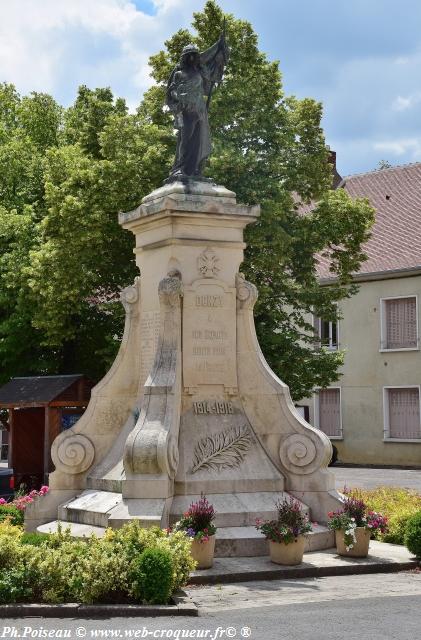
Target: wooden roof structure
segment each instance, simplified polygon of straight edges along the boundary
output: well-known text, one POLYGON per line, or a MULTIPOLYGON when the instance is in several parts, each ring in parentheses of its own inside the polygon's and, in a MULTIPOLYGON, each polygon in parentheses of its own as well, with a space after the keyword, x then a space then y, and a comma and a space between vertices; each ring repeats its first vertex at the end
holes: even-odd
POLYGON ((21 481, 27 482, 27 478, 36 478, 36 483, 47 483, 49 473, 53 468, 50 454, 51 444, 64 427, 64 417, 80 417, 88 404, 93 384, 87 377, 81 374, 22 377, 14 378, 0 388, 0 408, 7 409, 9 417, 7 426, 9 433, 9 466, 13 468, 15 475, 18 479, 17 484, 21 481))
POLYGON ((86 406, 91 386, 84 375, 80 374, 72 374, 70 375, 38 376, 30 377, 19 377, 13 378, 7 383, 0 388, 0 408, 22 408, 27 407, 66 406, 70 403, 74 406, 86 406))

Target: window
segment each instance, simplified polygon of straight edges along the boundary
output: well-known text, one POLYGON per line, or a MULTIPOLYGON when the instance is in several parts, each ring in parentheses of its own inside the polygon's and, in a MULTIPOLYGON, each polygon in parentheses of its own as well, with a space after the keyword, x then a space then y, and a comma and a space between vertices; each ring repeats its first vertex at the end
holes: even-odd
POLYGON ((385 439, 408 440, 416 440, 421 439, 420 408, 420 394, 418 385, 411 387, 388 387, 384 389, 385 439))
POLYGON ((316 400, 316 425, 328 436, 332 438, 342 438, 341 404, 341 393, 339 388, 331 388, 321 390, 317 393, 316 400))
POLYGON ((7 461, 8 457, 8 431, 4 428, 0 428, 0 460, 5 461, 7 461))
POLYGON ((382 305, 381 350, 391 350, 414 349, 418 348, 417 296, 408 296, 406 297, 390 298, 382 299, 382 305))
POLYGON ((338 325, 337 321, 327 321, 320 318, 314 316, 314 321, 313 319, 315 335, 318 336, 321 345, 326 347, 332 350, 338 349, 338 325))

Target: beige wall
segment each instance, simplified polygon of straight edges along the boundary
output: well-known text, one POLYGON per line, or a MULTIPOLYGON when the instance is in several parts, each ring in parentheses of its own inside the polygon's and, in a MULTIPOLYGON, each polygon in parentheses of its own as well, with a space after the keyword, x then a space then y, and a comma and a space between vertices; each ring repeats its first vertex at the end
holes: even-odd
MULTIPOLYGON (((341 462, 395 465, 414 465, 421 466, 421 442, 384 442, 384 429, 383 388, 387 386, 421 385, 421 354, 419 350, 409 351, 381 352, 381 298, 388 297, 414 295, 418 295, 418 325, 420 329, 421 276, 415 276, 373 281, 362 282, 358 293, 351 299, 341 303, 341 311, 343 318, 339 323, 339 346, 346 351, 342 378, 331 387, 341 387, 342 439, 332 439, 339 452, 341 462)), ((314 413, 317 402, 312 398, 299 403, 309 405, 311 423, 316 424, 314 413)))

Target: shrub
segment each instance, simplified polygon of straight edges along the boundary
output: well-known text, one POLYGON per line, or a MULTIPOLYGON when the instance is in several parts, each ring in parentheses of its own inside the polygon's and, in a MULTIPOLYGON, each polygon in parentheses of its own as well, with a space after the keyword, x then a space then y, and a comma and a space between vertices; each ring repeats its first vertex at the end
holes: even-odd
POLYGON ((8 517, 13 525, 23 525, 24 515, 22 511, 18 509, 15 505, 11 504, 0 504, 0 522, 4 521, 8 517))
POLYGON ((421 559, 421 510, 408 519, 406 525, 404 540, 405 544, 409 551, 413 554, 419 559, 421 559))
POLYGON ((22 545, 19 543, 23 533, 21 527, 11 524, 10 519, 7 519, 0 523, 0 570, 12 568, 18 564, 22 555, 22 545))
POLYGON ((128 575, 133 558, 128 555, 120 545, 103 539, 91 538, 85 546, 85 551, 77 560, 77 572, 73 574, 73 589, 75 600, 88 604, 103 602, 112 602, 128 596, 129 585, 128 580, 128 575))
POLYGON ((50 539, 50 535, 45 533, 29 532, 24 532, 20 540, 21 544, 25 544, 35 546, 41 546, 47 543, 50 539))
POLYGON ((32 590, 26 567, 24 565, 0 571, 0 604, 4 604, 27 601, 31 599, 32 594, 32 590))
POLYGON ((415 491, 397 487, 388 487, 384 486, 369 490, 355 489, 345 490, 348 495, 364 500, 370 510, 383 513, 388 519, 388 532, 383 534, 379 530, 375 534, 375 538, 386 542, 398 544, 404 544, 405 527, 408 520, 411 516, 421 509, 421 496, 415 491))
POLYGON ((173 592, 186 584, 190 573, 195 568, 195 563, 190 553, 191 545, 191 539, 186 535, 184 531, 169 531, 158 528, 160 527, 142 528, 138 521, 134 520, 118 530, 107 529, 105 538, 120 542, 122 550, 121 552, 127 555, 131 561, 137 557, 147 548, 152 548, 156 547, 168 550, 171 554, 173 565, 173 592))
POLYGON ((142 588, 134 589, 134 583, 140 580, 139 576, 144 573, 146 577, 142 583, 146 595, 141 595, 144 599, 169 597, 173 591, 185 584, 194 565, 190 552, 191 541, 183 532, 169 533, 158 528, 142 529, 137 522, 132 522, 117 531, 108 529, 104 538, 73 539, 69 529, 59 529, 56 533, 45 535, 23 533, 22 528, 11 524, 10 519, 6 519, 0 526, 0 601, 7 602, 27 601, 56 603, 73 602, 91 603, 96 602, 130 602, 142 588), (157 587, 149 584, 149 575, 144 568, 138 568, 139 557, 147 550, 154 550, 160 558, 170 559, 169 563, 161 559, 155 570, 156 576, 151 578, 158 582, 159 566, 163 572, 159 579, 162 583, 162 593, 154 596, 157 587))
POLYGON ((135 562, 133 568, 133 592, 137 599, 152 604, 167 604, 172 593, 173 575, 173 566, 171 554, 167 549, 155 547, 157 548, 145 549, 140 556, 135 562))

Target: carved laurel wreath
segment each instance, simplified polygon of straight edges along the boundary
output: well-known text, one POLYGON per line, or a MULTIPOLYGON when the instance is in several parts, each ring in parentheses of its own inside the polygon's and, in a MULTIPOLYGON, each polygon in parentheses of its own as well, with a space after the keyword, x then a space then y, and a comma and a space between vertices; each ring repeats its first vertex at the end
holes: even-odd
POLYGON ((194 451, 194 462, 190 473, 194 473, 200 469, 217 470, 237 467, 242 463, 245 458, 247 453, 254 441, 248 426, 244 425, 230 428, 228 431, 210 435, 200 440, 197 444, 194 451))

